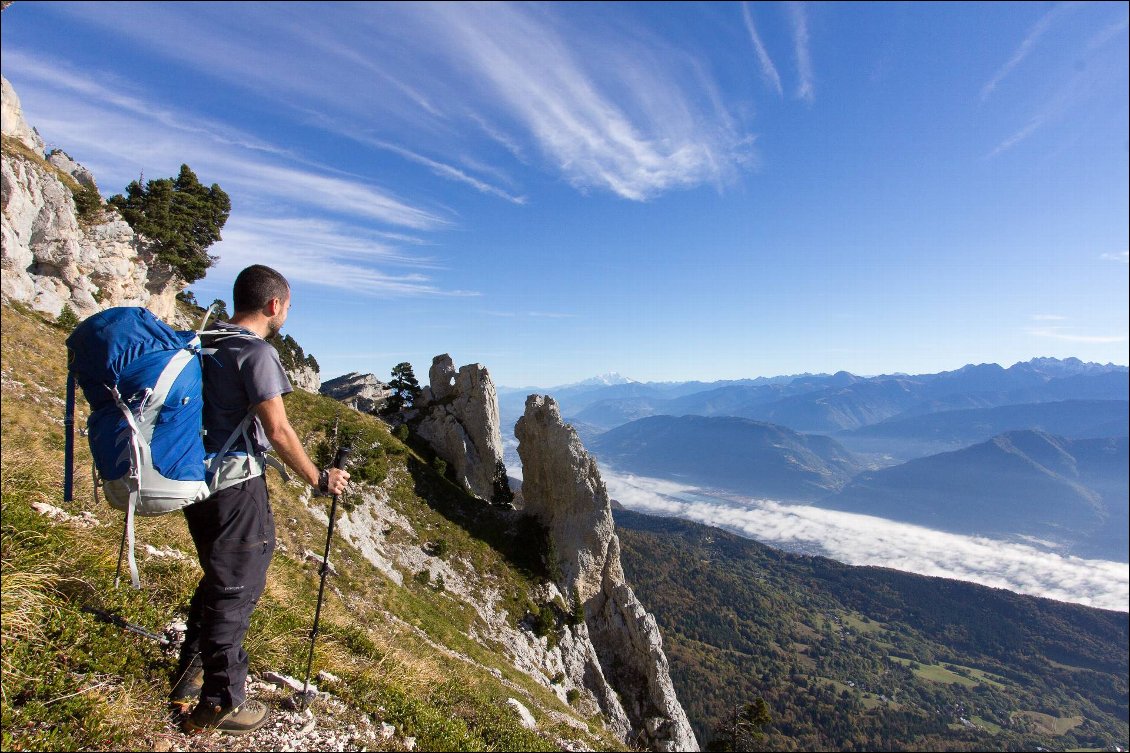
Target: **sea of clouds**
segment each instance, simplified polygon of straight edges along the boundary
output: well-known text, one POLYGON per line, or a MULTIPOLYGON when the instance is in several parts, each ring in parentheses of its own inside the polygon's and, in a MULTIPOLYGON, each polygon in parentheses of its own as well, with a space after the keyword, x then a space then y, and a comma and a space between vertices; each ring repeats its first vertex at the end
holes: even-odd
POLYGON ((611 497, 631 511, 677 517, 725 529, 778 548, 823 556, 851 565, 881 566, 919 574, 967 581, 1011 591, 1123 612, 1130 611, 1130 564, 1066 556, 1050 550, 1045 542, 1007 541, 948 533, 875 517, 760 499, 725 496, 674 482, 618 472, 601 463, 601 473, 611 497))
MULTIPOLYGON (((1032 539, 1010 541, 949 533, 870 516, 701 489, 692 485, 621 472, 598 460, 598 465, 610 497, 634 512, 681 518, 714 526, 783 550, 822 556, 850 565, 878 566, 925 575, 960 580, 1020 593, 1122 612, 1130 612, 1130 563, 1086 559, 1057 553, 1053 543, 1032 539)), ((505 462, 510 475, 521 480, 521 466, 515 438, 504 437, 505 462)))

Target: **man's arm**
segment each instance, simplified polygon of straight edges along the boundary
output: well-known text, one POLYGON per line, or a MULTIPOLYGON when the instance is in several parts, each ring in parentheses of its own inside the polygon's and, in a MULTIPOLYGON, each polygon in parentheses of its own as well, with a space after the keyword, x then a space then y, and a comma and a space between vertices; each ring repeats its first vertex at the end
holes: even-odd
MULTIPOLYGON (((254 405, 254 410, 262 425, 270 443, 283 462, 297 473, 310 485, 317 488, 320 474, 319 470, 309 458, 287 416, 282 396, 280 395, 254 405)), ((329 469, 328 491, 333 494, 341 494, 350 475, 342 469, 329 469)))

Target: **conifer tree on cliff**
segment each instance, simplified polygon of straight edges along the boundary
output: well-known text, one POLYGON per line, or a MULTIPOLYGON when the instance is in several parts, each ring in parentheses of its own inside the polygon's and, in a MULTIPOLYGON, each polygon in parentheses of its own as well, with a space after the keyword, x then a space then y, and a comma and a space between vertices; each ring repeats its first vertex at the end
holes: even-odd
POLYGON ((178 177, 149 180, 143 187, 139 181, 130 182, 125 195, 113 195, 107 202, 117 208, 135 231, 154 241, 157 258, 170 266, 186 284, 202 278, 217 259, 207 253, 208 248, 221 238, 220 232, 230 215, 231 203, 227 194, 215 183, 209 188, 201 184, 193 171, 186 165, 182 165, 178 177))
POLYGON ((420 387, 410 363, 402 362, 393 367, 391 372, 392 378, 389 383, 392 393, 386 404, 386 411, 391 413, 413 406, 421 393, 420 387))

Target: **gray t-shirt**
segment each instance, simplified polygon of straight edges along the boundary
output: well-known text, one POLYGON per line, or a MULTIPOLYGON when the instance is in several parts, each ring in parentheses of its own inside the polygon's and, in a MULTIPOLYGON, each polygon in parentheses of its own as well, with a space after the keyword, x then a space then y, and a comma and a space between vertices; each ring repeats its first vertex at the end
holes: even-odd
MULTIPOLYGON (((229 437, 254 405, 289 392, 293 389, 274 347, 258 336, 242 328, 226 323, 217 323, 212 330, 243 333, 238 337, 205 337, 205 348, 216 348, 216 353, 206 354, 203 359, 203 419, 205 452, 219 452, 229 437)), ((255 446, 251 451, 257 454, 270 450, 271 446, 257 416, 248 431, 255 446)), ((228 452, 247 452, 241 436, 233 444, 228 452)))

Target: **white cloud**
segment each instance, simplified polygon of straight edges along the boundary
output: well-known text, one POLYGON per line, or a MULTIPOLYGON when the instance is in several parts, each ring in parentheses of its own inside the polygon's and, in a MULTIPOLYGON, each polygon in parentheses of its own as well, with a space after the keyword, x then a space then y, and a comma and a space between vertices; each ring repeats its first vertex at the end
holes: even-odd
POLYGON ((764 79, 774 88, 778 95, 784 94, 779 74, 754 24, 748 2, 742 2, 742 9, 743 19, 754 46, 764 79))
POLYGON ((1034 314, 1031 318, 1036 321, 1062 321, 1066 320, 1066 317, 1054 314, 1034 314))
MULTIPOLYGON (((734 126, 700 60, 628 24, 571 25, 553 5, 463 4, 354 4, 348 14, 327 13, 299 4, 288 14, 263 13, 251 4, 188 12, 173 4, 157 4, 141 14, 113 5, 95 10, 79 4, 60 10, 108 27, 204 73, 246 88, 252 96, 269 99, 285 112, 324 113, 319 123, 332 131, 334 123, 355 123, 381 141, 421 158, 414 161, 449 178, 515 202, 523 198, 451 166, 472 147, 483 150, 500 144, 519 161, 529 149, 545 156, 543 164, 581 190, 607 190, 628 199, 647 200, 669 190, 708 184, 721 185, 751 162, 751 139, 734 126), (177 28, 178 44, 168 45, 157 28, 177 28), (449 152, 434 156, 420 145, 425 141, 449 152)), ((491 163, 481 151, 474 158, 491 163)))
MULTIPOLYGON (((7 49, 4 53, 5 70, 9 73, 16 71, 24 77, 59 92, 67 92, 86 101, 97 102, 159 124, 165 128, 205 137, 210 141, 234 147, 285 156, 286 151, 231 126, 209 119, 196 117, 181 111, 176 111, 116 88, 111 88, 61 63, 30 54, 18 49, 7 49)), ((122 86, 127 84, 116 82, 122 86)))
POLYGON ((787 505, 769 500, 721 498, 675 482, 617 473, 602 465, 601 472, 611 496, 627 508, 646 513, 678 517, 727 529, 768 544, 818 553, 848 564, 881 566, 920 574, 967 581, 1016 592, 1126 612, 1130 601, 1130 564, 1065 556, 1027 544, 946 533, 872 517, 805 506, 787 505))
POLYGON ((520 124, 554 165, 578 188, 603 188, 629 199, 646 200, 667 190, 719 181, 747 158, 748 137, 733 131, 712 101, 697 101, 713 87, 697 78, 696 64, 679 51, 658 48, 654 39, 645 44, 631 38, 617 38, 604 45, 572 33, 548 13, 523 6, 492 5, 467 7, 447 4, 432 20, 434 29, 478 86, 490 94, 477 105, 501 112, 503 120, 520 124))
POLYGON ((1046 115, 1038 115, 1030 120, 1028 124, 1012 135, 1004 140, 987 155, 987 159, 991 159, 1008 150, 1025 140, 1038 130, 1046 122, 1046 115))
POLYGON ((1100 256, 1101 260, 1120 262, 1125 264, 1130 262, 1130 252, 1126 251, 1122 251, 1121 253, 1104 253, 1100 256))
POLYGON ((1066 10, 1072 7, 1075 3, 1064 3, 1054 7, 1039 18, 1029 30, 1027 35, 1010 57, 983 86, 981 92, 981 101, 987 100, 1003 79, 1011 73, 1030 53, 1040 38, 1051 26, 1053 21, 1066 10))
POLYGON ((809 103, 813 102, 815 98, 814 78, 809 47, 809 37, 807 13, 804 3, 791 1, 788 5, 789 15, 793 25, 795 53, 799 80, 797 92, 797 97, 809 103))
POLYGON ((249 263, 271 263, 293 279, 340 290, 391 296, 471 296, 475 291, 444 289, 434 277, 443 264, 419 251, 428 241, 418 234, 447 226, 448 221, 429 209, 416 206, 363 179, 313 164, 215 121, 200 119, 159 102, 149 103, 107 81, 5 49, 5 73, 20 76, 20 91, 28 116, 48 141, 59 144, 97 175, 107 196, 142 174, 149 178, 175 174, 181 162, 191 165, 204 183, 220 183, 233 199, 233 211, 223 231, 223 239, 210 250, 221 258, 217 270, 230 276, 249 263))
POLYGON ((408 160, 428 167, 437 175, 444 178, 469 185, 482 193, 494 195, 516 204, 522 205, 527 202, 526 197, 514 195, 500 188, 468 174, 460 169, 424 156, 400 146, 378 139, 370 139, 360 136, 353 136, 356 140, 374 147, 392 152, 408 160))
MULTIPOLYGON (((281 150, 259 141, 253 149, 235 130, 156 103, 145 102, 63 69, 53 76, 49 64, 22 56, 14 60, 20 73, 30 73, 32 86, 22 86, 21 99, 38 110, 28 115, 49 142, 65 144, 68 152, 98 175, 103 185, 125 184, 143 172, 153 176, 175 173, 181 163, 189 163, 205 183, 216 182, 243 200, 277 204, 280 198, 297 207, 312 207, 416 230, 434 229, 448 222, 430 211, 412 205, 376 185, 289 157, 281 150)), ((5 51, 6 65, 12 59, 5 51)))
POLYGON ((1098 49, 1116 37, 1127 31, 1130 26, 1130 19, 1124 17, 1119 21, 1107 26, 1089 40, 1087 46, 1088 50, 1098 49))
POLYGON ((425 273, 437 266, 432 260, 407 255, 401 250, 388 245, 363 228, 312 218, 280 218, 233 215, 223 232, 224 240, 213 247, 212 252, 221 258, 215 270, 219 277, 234 278, 240 269, 255 263, 268 263, 289 278, 301 280, 305 283, 367 295, 396 296, 474 296, 474 291, 443 290, 425 273), (414 271, 391 275, 383 267, 407 267, 414 271))
POLYGON ((1027 330, 1027 334, 1031 336, 1085 344, 1111 344, 1125 342, 1129 339, 1127 335, 1097 335, 1075 334, 1068 327, 1052 325, 1040 328, 1034 328, 1027 330))

